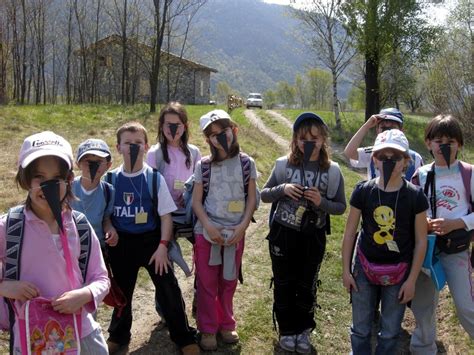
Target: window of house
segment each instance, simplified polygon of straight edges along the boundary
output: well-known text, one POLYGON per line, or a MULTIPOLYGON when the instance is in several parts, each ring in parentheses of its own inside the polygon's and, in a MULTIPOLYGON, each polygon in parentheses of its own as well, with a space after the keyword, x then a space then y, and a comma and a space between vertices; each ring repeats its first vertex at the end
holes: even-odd
POLYGON ((204 81, 202 80, 200 80, 200 96, 204 96, 204 81))

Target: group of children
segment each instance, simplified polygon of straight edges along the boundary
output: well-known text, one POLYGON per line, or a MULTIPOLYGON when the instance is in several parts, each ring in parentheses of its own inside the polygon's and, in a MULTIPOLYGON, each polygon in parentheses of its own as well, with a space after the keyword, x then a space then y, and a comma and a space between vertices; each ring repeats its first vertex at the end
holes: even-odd
MULTIPOLYGON (((254 160, 239 149, 237 125, 225 110, 214 110, 200 117, 200 125, 211 154, 202 158, 198 148, 189 143, 188 117, 182 104, 174 102, 163 107, 159 116, 157 144, 150 147, 146 130, 139 122, 129 122, 118 128, 116 148, 123 161, 119 167, 111 171, 112 153, 103 139, 88 139, 78 146, 75 162, 82 175, 74 179, 72 149, 67 141, 52 132, 43 132, 26 138, 21 148, 16 183, 25 191, 23 241, 20 245, 22 266, 16 279, 9 278, 4 267, 11 253, 9 213, 0 219, 0 259, 2 263, 0 294, 12 304, 16 314, 10 313, 12 348, 16 353, 23 353, 18 309, 22 303, 40 296, 49 299, 54 310, 60 313, 80 315, 80 346, 83 353, 100 354, 115 353, 125 349, 131 340, 133 294, 139 269, 146 268, 155 288, 155 305, 171 337, 184 354, 199 354, 199 346, 206 351, 216 350, 218 335, 226 344, 239 342, 233 310, 233 299, 240 273, 246 232, 260 199, 256 183, 257 172, 254 160), (181 292, 173 268, 175 262, 190 276, 191 270, 182 257, 176 237, 184 237, 193 244, 199 344, 196 330, 189 325, 181 292), (106 342, 95 318, 97 308, 110 289, 103 254, 109 259, 114 279, 128 301, 123 308, 114 308, 106 342), (85 214, 91 226, 92 241, 85 252, 73 209, 85 214), (71 276, 65 275, 69 250, 73 257, 71 276), (183 197, 186 185, 192 187, 191 203, 183 197), (81 268, 81 255, 88 254, 87 268, 81 268), (38 264, 34 255, 45 255, 44 262, 38 264), (189 202, 195 215, 189 220, 189 202)), ((381 307, 376 353, 394 354, 406 305, 409 301, 418 323, 411 340, 411 351, 421 354, 436 354, 436 326, 435 315, 438 293, 429 278, 420 271, 425 254, 427 232, 442 237, 456 229, 474 229, 474 216, 471 212, 472 191, 465 191, 457 155, 463 144, 462 132, 458 122, 452 116, 436 116, 426 129, 425 142, 434 158, 434 164, 422 166, 421 157, 411 150, 402 130, 403 116, 397 109, 387 109, 369 119, 349 143, 345 153, 355 161, 365 154, 366 166, 373 171, 368 180, 357 184, 350 199, 350 208, 342 245, 343 285, 351 295, 353 315, 351 341, 353 354, 371 354, 371 326, 380 301, 381 307), (435 173, 436 198, 428 201, 423 188, 408 182, 415 170, 412 165, 418 168, 414 181, 420 184, 429 169, 435 173), (376 127, 378 134, 373 148, 357 148, 370 127, 376 127), (435 206, 428 218, 427 211, 434 200, 435 206)), ((273 312, 278 326, 280 347, 290 352, 311 353, 310 333, 316 326, 314 319, 320 270, 330 229, 330 215, 343 214, 346 208, 344 181, 340 168, 330 157, 328 127, 320 116, 306 111, 295 119, 289 155, 278 159, 261 192, 261 200, 272 204, 268 237, 274 292, 273 312)), ((474 304, 471 283, 471 267, 469 249, 455 253, 439 253, 461 323, 472 338, 474 334, 474 304)))

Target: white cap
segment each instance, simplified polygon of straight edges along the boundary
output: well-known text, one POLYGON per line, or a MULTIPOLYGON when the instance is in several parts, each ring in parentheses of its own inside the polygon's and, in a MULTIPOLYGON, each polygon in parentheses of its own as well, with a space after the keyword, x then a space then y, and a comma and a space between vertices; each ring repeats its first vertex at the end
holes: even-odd
POLYGON ((409 149, 409 144, 407 139, 403 132, 397 129, 391 129, 378 134, 371 152, 376 152, 386 148, 391 148, 402 152, 407 153, 409 149))
POLYGON ((225 111, 221 109, 217 109, 207 113, 200 118, 200 127, 203 132, 211 123, 216 121, 220 119, 231 120, 231 118, 229 114, 225 111))
POLYGON ((29 136, 25 139, 22 145, 19 156, 18 165, 25 169, 31 162, 40 157, 47 156, 56 156, 64 160, 68 165, 69 169, 71 169, 73 164, 73 157, 71 145, 62 137, 51 131, 46 131, 29 136))

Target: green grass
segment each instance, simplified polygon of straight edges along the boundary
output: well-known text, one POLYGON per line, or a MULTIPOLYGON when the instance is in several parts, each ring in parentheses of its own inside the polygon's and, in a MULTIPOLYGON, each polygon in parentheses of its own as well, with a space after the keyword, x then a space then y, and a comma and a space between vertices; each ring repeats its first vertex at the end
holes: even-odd
MULTIPOLYGON (((91 136, 104 139, 112 148, 115 144, 115 131, 121 124, 132 119, 142 122, 148 130, 150 144, 156 141, 158 114, 148 114, 148 107, 144 105, 131 107, 89 105, 85 106, 14 106, 2 107, 0 111, 0 143, 4 147, 3 158, 0 165, 4 173, 0 177, 2 184, 0 192, 0 211, 4 210, 25 198, 25 193, 17 190, 13 183, 18 152, 22 141, 28 135, 48 128, 66 137, 75 149, 81 141, 91 136)), ((257 225, 253 225, 246 239, 246 249, 243 263, 245 283, 238 287, 234 300, 238 330, 242 340, 239 345, 224 348, 229 353, 260 354, 281 353, 275 346, 276 334, 273 329, 272 314, 273 291, 269 289, 271 274, 271 267, 265 238, 268 232, 267 222, 269 205, 262 203, 260 210, 256 212, 257 225)), ((344 215, 331 217, 332 234, 328 238, 326 253, 320 273, 322 283, 318 293, 318 302, 321 307, 316 313, 317 326, 311 337, 318 353, 348 353, 350 349, 349 328, 351 321, 351 310, 348 296, 341 283, 340 244, 348 211, 344 215)), ((269 176, 276 158, 287 153, 275 145, 273 141, 251 126, 243 114, 243 109, 235 109, 230 116, 239 124, 238 138, 242 150, 254 158, 260 175, 258 184, 261 188, 269 176)), ((334 133, 334 118, 331 112, 318 112, 326 120, 332 131, 331 138, 340 144, 344 144, 363 121, 363 113, 347 113, 343 115, 344 132, 334 133)), ((186 106, 190 120, 191 142, 199 146, 203 155, 208 154, 208 147, 199 128, 199 117, 215 106, 186 106)), ((474 352, 474 347, 469 347, 467 338, 459 326, 451 306, 446 322, 449 326, 449 342, 444 346, 451 345, 460 353, 474 352)), ((423 131, 427 118, 408 116, 410 126, 406 126, 410 141, 415 147, 422 146, 423 131)), ((347 201, 360 176, 346 167, 340 157, 334 155, 333 159, 340 163, 345 181, 345 190, 347 201)), ((259 109, 264 122, 287 139, 291 139, 291 130, 259 109)), ((151 290, 149 278, 141 272, 138 286, 151 290)), ((98 316, 105 330, 110 310, 101 309, 98 316)), ((291 121, 302 111, 298 110, 282 110, 281 113, 291 121)), ((189 259, 191 251, 187 243, 180 243, 189 259)), ((114 152, 113 166, 119 165, 121 158, 114 152)), ((6 349, 4 340, 0 345, 0 352, 6 349)))

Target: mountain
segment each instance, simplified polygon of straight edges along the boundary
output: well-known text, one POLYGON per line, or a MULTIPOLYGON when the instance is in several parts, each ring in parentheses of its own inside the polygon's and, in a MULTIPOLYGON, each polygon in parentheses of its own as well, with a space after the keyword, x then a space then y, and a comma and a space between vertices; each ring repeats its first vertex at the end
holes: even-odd
POLYGON ((266 90, 275 88, 277 82, 282 81, 294 83, 296 73, 304 73, 314 62, 311 52, 298 40, 299 22, 291 17, 288 7, 279 5, 265 3, 257 0, 209 0, 200 10, 193 26, 192 55, 196 60, 206 65, 217 69, 218 73, 211 75, 211 92, 215 93, 216 82, 225 81, 234 89, 244 96, 251 92, 262 92, 266 90))

